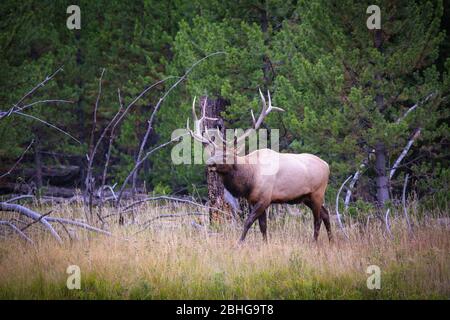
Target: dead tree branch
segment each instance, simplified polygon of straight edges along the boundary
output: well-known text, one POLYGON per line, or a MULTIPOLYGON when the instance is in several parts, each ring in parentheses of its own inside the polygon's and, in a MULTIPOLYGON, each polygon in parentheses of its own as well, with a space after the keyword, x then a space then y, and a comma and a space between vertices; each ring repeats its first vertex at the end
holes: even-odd
POLYGON ((36 222, 39 221, 53 236, 59 243, 62 243, 62 240, 51 224, 48 222, 54 222, 72 225, 78 227, 91 231, 111 236, 111 233, 103 229, 97 228, 85 223, 64 218, 55 217, 43 216, 36 212, 20 205, 14 204, 8 204, 0 201, 0 211, 5 211, 16 212, 24 215, 32 219, 36 222))
POLYGON ((151 223, 157 220, 164 218, 175 218, 179 217, 196 216, 209 216, 209 214, 203 213, 193 212, 195 213, 175 214, 162 214, 148 220, 141 225, 142 227, 139 231, 135 232, 134 235, 138 234, 144 231, 149 227, 151 223))
POLYGON ((35 105, 40 104, 59 103, 68 103, 72 104, 75 102, 70 100, 54 99, 48 99, 46 100, 41 100, 33 102, 29 104, 23 106, 17 109, 16 111, 22 111, 35 105))
POLYGON ((36 223, 41 221, 44 218, 52 213, 53 212, 52 210, 47 213, 42 215, 38 218, 39 219, 33 221, 20 229, 22 230, 20 231, 24 231, 32 225, 36 223))
POLYGON ((398 124, 402 121, 413 111, 418 107, 424 104, 431 98, 436 94, 434 93, 430 93, 429 95, 425 97, 422 101, 420 101, 409 108, 408 109, 402 116, 397 119, 396 123, 398 124))
POLYGON ((142 163, 144 155, 144 150, 150 135, 153 130, 153 123, 157 113, 162 103, 172 90, 176 88, 178 84, 185 80, 192 70, 200 63, 210 57, 221 54, 225 54, 225 52, 214 52, 202 58, 194 63, 183 75, 167 90, 159 100, 154 109, 149 119, 147 129, 143 139, 140 145, 138 156, 137 155, 135 168, 132 177, 133 177, 132 182, 132 192, 134 192, 136 185, 136 181, 138 173, 140 166, 138 163, 142 163))
POLYGON ((353 176, 353 177, 347 190, 344 203, 344 211, 345 213, 348 209, 349 204, 351 199, 352 191, 354 189, 355 185, 358 180, 364 169, 368 164, 368 159, 365 159, 361 165, 360 166, 359 170, 357 170, 353 176))
POLYGON ((72 220, 64 218, 52 217, 46 217, 47 221, 51 222, 55 222, 72 225, 75 226, 91 231, 99 233, 110 236, 112 235, 112 233, 108 231, 95 227, 85 223, 72 220))
POLYGON ((34 87, 14 104, 7 112, 0 112, 0 120, 3 118, 8 116, 12 114, 17 109, 19 109, 20 104, 24 101, 40 88, 42 87, 48 82, 56 76, 59 72, 63 70, 63 66, 59 67, 54 73, 48 76, 40 83, 34 87))
POLYGON ((73 140, 80 144, 82 143, 76 138, 66 131, 50 123, 35 116, 17 111, 13 111, 14 114, 16 114, 20 115, 24 117, 30 118, 37 121, 42 123, 60 132, 69 137, 73 140))
POLYGON ((82 143, 67 132, 60 128, 50 123, 35 116, 21 112, 26 109, 38 104, 49 103, 55 103, 59 102, 66 103, 73 103, 73 101, 64 100, 58 99, 53 99, 36 101, 26 105, 22 106, 21 105, 25 100, 35 93, 38 89, 42 87, 48 82, 55 77, 56 74, 63 70, 61 65, 53 74, 48 76, 40 83, 34 87, 14 104, 8 111, 0 111, 0 120, 9 116, 12 114, 16 114, 25 117, 30 118, 34 120, 42 123, 66 135, 80 144, 82 143))
POLYGON ((390 169, 389 179, 392 179, 397 169, 401 162, 408 152, 414 142, 419 136, 421 132, 421 128, 418 128, 408 142, 395 162, 391 170, 390 169))
POLYGON ((0 202, 0 211, 3 211, 16 212, 26 216, 34 220, 39 220, 40 222, 51 234, 59 243, 62 243, 62 240, 56 231, 53 227, 53 226, 46 220, 51 218, 47 217, 41 218, 40 214, 27 208, 17 204, 10 204, 2 202, 0 202))
MULTIPOLYGON (((103 203, 103 193, 104 187, 106 183, 106 178, 109 165, 110 158, 113 142, 115 138, 115 129, 119 126, 121 122, 135 103, 149 91, 153 88, 162 83, 170 79, 176 78, 178 77, 170 76, 166 78, 158 81, 145 89, 129 103, 125 109, 123 108, 122 97, 121 99, 120 89, 118 89, 119 110, 105 128, 100 137, 94 152, 96 152, 98 145, 105 135, 107 131, 111 128, 107 153, 103 170, 102 179, 100 198, 100 202, 99 215, 101 215, 103 203)), ((95 153, 92 155, 95 156, 95 153)))
MULTIPOLYGON (((134 167, 124 181, 118 194, 116 202, 116 206, 118 206, 122 197, 124 191, 126 186, 127 186, 128 182, 132 177, 134 174, 150 155, 158 150, 163 148, 171 144, 171 143, 179 141, 180 138, 185 135, 181 135, 179 136, 174 138, 158 146, 147 152, 145 156, 139 161, 136 163, 134 167)), ((188 133, 184 134, 187 135, 188 133)))
MULTIPOLYGON (((352 191, 361 174, 361 169, 367 166, 368 162, 365 159, 364 162, 360 164, 360 169, 357 170, 354 175, 351 183, 347 191, 344 204, 345 206, 345 210, 347 210, 350 202, 352 191)), ((409 108, 408 108, 406 112, 396 120, 397 124, 401 123, 409 114, 420 106, 426 103, 431 98, 437 94, 435 93, 430 93, 426 97, 409 108)), ((414 141, 417 137, 414 138, 415 134, 410 145, 405 147, 406 151, 402 158, 399 157, 391 170, 390 179, 391 179, 401 161, 408 151, 414 141)), ((419 131, 420 134, 420 128, 419 131)))
MULTIPOLYGON (((88 163, 86 176, 85 181, 85 199, 88 199, 87 203, 89 211, 90 216, 85 217, 92 219, 93 217, 92 208, 93 210, 93 196, 95 187, 95 183, 94 178, 92 174, 92 170, 95 154, 100 143, 103 137, 103 134, 106 130, 102 133, 94 147, 95 132, 97 125, 97 112, 102 90, 102 82, 103 76, 105 72, 105 68, 103 68, 99 79, 98 92, 93 112, 93 122, 91 132, 89 147, 89 155, 87 155, 88 163)), ((99 220, 103 222, 103 221, 100 215, 98 215, 99 220)))
POLYGON ((58 222, 66 233, 70 241, 74 240, 72 238, 72 236, 64 224, 60 222, 58 222))
POLYGON ((336 206, 335 208, 337 216, 338 222, 342 231, 347 239, 349 239, 349 237, 345 231, 344 227, 341 220, 341 216, 339 212, 339 197, 342 190, 347 182, 351 179, 352 175, 350 175, 342 184, 338 191, 337 195, 336 196, 336 206))
POLYGON ((34 244, 34 243, 29 237, 13 224, 11 222, 7 221, 0 221, 0 225, 5 225, 9 227, 14 231, 21 237, 27 241, 28 242, 32 244, 34 244))
POLYGON ((16 167, 22 160, 24 156, 28 151, 31 147, 34 142, 34 138, 29 144, 22 154, 20 156, 18 159, 10 169, 5 173, 1 175, 0 174, 0 179, 1 179, 9 175, 16 167))
MULTIPOLYGON (((124 116, 128 109, 128 107, 122 115, 123 105, 121 97, 120 90, 119 88, 118 90, 119 110, 110 122, 107 127, 104 131, 105 133, 110 125, 112 125, 111 131, 109 137, 108 149, 107 150, 106 157, 103 169, 101 185, 100 190, 100 200, 99 213, 100 217, 102 214, 103 202, 104 204, 103 193, 105 188, 106 182, 107 172, 108 170, 111 153, 113 142, 115 138, 115 130, 120 121, 124 116)), ((116 200, 116 196, 113 190, 114 187, 109 187, 114 197, 114 200, 116 200)))
MULTIPOLYGON (((200 204, 191 200, 166 196, 157 196, 155 197, 151 197, 147 198, 134 202, 131 204, 125 207, 122 211, 124 213, 128 211, 134 207, 135 206, 143 203, 149 201, 167 200, 172 201, 184 203, 187 203, 195 206, 200 207, 207 209, 211 209, 212 208, 206 205, 200 204)), ((216 209, 220 212, 222 210, 216 209)), ((215 208, 212 209, 216 210, 215 208)), ((224 210, 223 213, 225 213, 224 210)))
POLYGON ((6 203, 10 203, 15 202, 22 199, 35 198, 35 196, 33 195, 19 195, 21 196, 14 197, 9 199, 4 202, 6 203))
POLYGON ((389 218, 390 208, 388 208, 385 214, 385 220, 384 220, 388 234, 391 236, 392 236, 389 220, 389 218))

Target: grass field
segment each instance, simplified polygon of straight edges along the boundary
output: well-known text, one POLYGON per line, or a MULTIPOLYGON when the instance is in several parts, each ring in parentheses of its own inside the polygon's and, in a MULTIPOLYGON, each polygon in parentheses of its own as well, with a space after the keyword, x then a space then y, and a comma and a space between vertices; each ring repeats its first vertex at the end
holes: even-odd
MULTIPOLYGON (((54 224, 60 234, 65 237, 64 245, 60 245, 36 224, 25 231, 34 241, 34 246, 8 233, 0 241, 0 299, 240 299, 448 299, 450 295, 450 228, 442 223, 442 219, 413 217, 415 226, 413 235, 409 235, 400 211, 398 217, 391 219, 392 236, 387 235, 381 221, 372 218, 369 224, 345 221, 350 240, 346 239, 334 222, 335 241, 329 244, 323 227, 317 244, 312 241, 312 229, 311 212, 302 208, 303 216, 285 216, 269 221, 269 243, 263 244, 257 225, 252 229, 244 245, 236 246, 241 228, 237 224, 215 229, 205 228, 207 217, 192 216, 156 219, 143 232, 139 224, 162 213, 185 213, 194 210, 186 206, 164 207, 149 205, 140 208, 135 215, 135 224, 111 228, 113 236, 109 237, 54 224), (81 290, 69 290, 66 286, 67 276, 66 270, 69 265, 79 265, 81 273, 81 290), (369 290, 366 283, 369 276, 366 272, 368 265, 378 265, 381 271, 381 289, 369 290)), ((74 218, 84 217, 83 210, 79 205, 54 205, 52 215, 74 218)), ((18 218, 17 214, 1 213, 5 218, 18 218)), ((38 212, 47 212, 49 208, 40 207, 38 212)))

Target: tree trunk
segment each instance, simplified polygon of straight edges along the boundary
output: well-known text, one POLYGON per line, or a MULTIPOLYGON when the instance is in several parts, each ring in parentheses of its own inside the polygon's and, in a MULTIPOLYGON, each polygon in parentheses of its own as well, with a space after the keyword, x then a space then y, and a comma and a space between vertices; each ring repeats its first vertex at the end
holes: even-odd
MULTIPOLYGON (((206 167, 206 175, 208 190, 208 195, 210 210, 209 208, 210 223, 221 223, 230 220, 232 216, 231 207, 225 202, 224 195, 224 186, 219 174, 208 167, 206 167)), ((206 100, 206 106, 205 115, 208 117, 220 119, 218 120, 205 120, 205 126, 209 129, 218 128, 225 137, 225 129, 223 121, 220 116, 220 112, 223 111, 227 103, 224 99, 211 100, 204 96, 200 100, 200 106, 203 106, 206 100)))
POLYGON ((375 149, 376 162, 375 164, 376 178, 377 198, 377 202, 380 207, 384 207, 385 203, 389 200, 389 183, 388 178, 386 174, 386 151, 384 143, 380 142, 376 144, 375 149))
MULTIPOLYGON (((75 81, 80 93, 78 99, 76 103, 77 106, 75 111, 76 115, 79 138, 81 142, 85 142, 86 134, 85 136, 86 122, 84 111, 84 96, 83 91, 84 83, 82 70, 83 66, 83 54, 81 50, 82 45, 81 45, 80 41, 81 34, 80 30, 75 30, 75 39, 77 49, 75 57, 75 61, 78 74, 75 81)), ((79 175, 80 182, 84 182, 86 177, 86 172, 84 162, 84 156, 82 160, 77 161, 81 169, 79 175)))
POLYGON ((40 142, 38 137, 36 137, 34 147, 35 168, 35 181, 36 187, 38 191, 42 188, 43 184, 42 171, 42 157, 40 147, 40 142))
MULTIPOLYGON (((379 207, 384 207, 385 203, 389 200, 389 182, 386 173, 386 147, 383 141, 378 141, 375 146, 375 167, 376 177, 377 199, 377 203, 379 207)), ((380 28, 375 31, 375 40, 374 44, 377 49, 382 53, 382 32, 380 28)), ((380 112, 383 112, 384 108, 384 98, 382 93, 377 93, 375 99, 377 107, 380 112)), ((382 76, 379 71, 375 76, 377 82, 382 82, 382 76)), ((379 87, 380 83, 377 84, 379 87)))

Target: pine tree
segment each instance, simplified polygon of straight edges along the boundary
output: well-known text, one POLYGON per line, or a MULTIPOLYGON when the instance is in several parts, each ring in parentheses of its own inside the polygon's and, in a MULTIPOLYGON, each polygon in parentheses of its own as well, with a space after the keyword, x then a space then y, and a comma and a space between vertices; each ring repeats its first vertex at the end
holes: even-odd
POLYGON ((390 195, 389 169, 413 134, 420 128, 424 137, 446 129, 447 125, 440 121, 446 115, 438 109, 446 89, 440 79, 440 75, 433 63, 438 56, 438 49, 444 38, 444 34, 439 28, 443 9, 442 2, 402 1, 395 3, 388 1, 376 2, 381 9, 381 30, 369 30, 366 25, 366 9, 371 4, 357 1, 319 1, 301 1, 293 18, 284 22, 283 29, 277 37, 272 55, 274 60, 278 61, 276 85, 277 89, 276 103, 287 109, 287 129, 294 134, 291 148, 296 151, 312 152, 320 155, 331 163, 333 179, 340 181, 357 170, 364 161, 368 161, 366 193, 367 200, 375 200, 381 205, 389 201, 390 195), (402 121, 398 121, 410 107, 423 102, 402 121))

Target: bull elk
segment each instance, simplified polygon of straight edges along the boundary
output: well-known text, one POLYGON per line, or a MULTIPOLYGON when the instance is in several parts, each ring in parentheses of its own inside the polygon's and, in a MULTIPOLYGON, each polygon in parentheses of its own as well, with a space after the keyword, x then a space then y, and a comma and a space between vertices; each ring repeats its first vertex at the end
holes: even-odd
POLYGON ((247 130, 238 138, 234 137, 233 146, 226 142, 217 130, 221 146, 217 144, 217 140, 208 133, 208 128, 204 129, 205 134, 202 134, 203 123, 204 119, 215 120, 205 116, 205 102, 202 107, 202 115, 200 119, 196 116, 195 107, 195 97, 192 107, 194 122, 194 130, 190 130, 188 119, 187 128, 191 136, 205 145, 212 147, 212 155, 206 162, 207 166, 218 172, 222 179, 225 187, 233 196, 246 198, 251 208, 250 212, 244 223, 244 228, 239 242, 243 242, 250 227, 258 219, 260 228, 264 241, 267 241, 267 217, 266 210, 269 205, 275 203, 298 204, 303 203, 311 209, 314 217, 314 241, 318 238, 320 227, 323 220, 330 242, 332 237, 329 214, 323 203, 330 173, 328 164, 317 156, 306 153, 299 154, 287 153, 279 153, 269 149, 260 149, 243 156, 239 156, 238 146, 253 132, 259 128, 268 114, 273 110, 284 111, 271 105, 270 93, 268 93, 268 103, 260 90, 262 102, 262 110, 256 121, 252 111, 253 127, 247 130))

